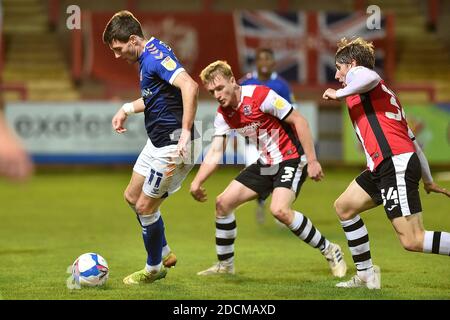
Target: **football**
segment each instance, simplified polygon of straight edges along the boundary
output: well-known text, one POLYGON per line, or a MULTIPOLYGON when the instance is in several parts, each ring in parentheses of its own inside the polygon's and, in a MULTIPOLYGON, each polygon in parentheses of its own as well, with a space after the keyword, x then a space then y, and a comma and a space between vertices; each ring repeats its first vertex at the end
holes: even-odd
POLYGON ((72 266, 72 276, 76 284, 82 286, 91 286, 89 287, 101 286, 105 284, 108 278, 109 274, 109 268, 107 263, 105 259, 100 255, 96 253, 86 253, 79 256, 74 262, 72 266))

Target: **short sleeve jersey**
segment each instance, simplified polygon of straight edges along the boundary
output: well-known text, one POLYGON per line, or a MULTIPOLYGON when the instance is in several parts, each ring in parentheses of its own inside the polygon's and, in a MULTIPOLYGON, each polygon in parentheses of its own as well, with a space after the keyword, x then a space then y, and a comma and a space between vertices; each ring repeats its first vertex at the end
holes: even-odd
POLYGON ((183 108, 181 90, 173 85, 176 76, 184 70, 171 48, 163 42, 153 37, 146 44, 144 50, 139 58, 140 70, 139 70, 141 94, 145 105, 145 125, 148 136, 154 146, 158 148, 173 144, 177 144, 178 140, 173 134, 176 130, 181 129, 182 125, 183 108))
POLYGON ((256 144, 262 152, 259 159, 262 164, 277 164, 283 161, 300 157, 303 153, 303 150, 294 128, 283 120, 293 111, 292 105, 282 97, 269 88, 264 86, 252 85, 241 86, 242 90, 241 100, 237 108, 219 106, 215 119, 214 125, 215 129, 215 135, 228 135, 233 128, 242 135, 249 138, 251 142, 256 144))

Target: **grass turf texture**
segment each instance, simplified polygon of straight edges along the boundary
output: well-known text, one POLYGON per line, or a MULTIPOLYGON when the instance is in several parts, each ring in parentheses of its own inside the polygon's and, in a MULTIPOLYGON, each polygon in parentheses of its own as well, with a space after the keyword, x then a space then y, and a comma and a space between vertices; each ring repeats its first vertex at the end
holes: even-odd
MULTIPOLYGON (((382 269, 382 291, 371 291, 362 289, 348 290, 335 288, 336 279, 331 276, 327 263, 321 254, 294 237, 292 233, 276 224, 267 209, 266 222, 262 226, 256 223, 254 211, 256 204, 252 202, 237 209, 238 238, 235 243, 236 276, 200 277, 195 273, 208 267, 216 260, 214 236, 214 199, 237 173, 238 169, 228 168, 219 170, 206 184, 209 200, 202 204, 194 201, 188 193, 188 187, 196 170, 188 177, 182 189, 171 197, 162 207, 168 241, 179 260, 176 268, 170 270, 166 278, 149 285, 128 287, 122 283, 123 277, 143 267, 146 255, 141 238, 141 231, 134 215, 123 200, 122 194, 132 170, 77 170, 66 173, 60 170, 40 171, 28 184, 20 185, 0 181, 0 299, 234 299, 238 300, 257 299, 450 299, 450 257, 407 252, 402 248, 382 208, 372 210, 362 216, 369 231, 372 258, 382 269), (66 288, 66 269, 81 253, 96 252, 106 258, 110 268, 110 277, 105 288, 85 288, 71 291, 66 288)), ((333 211, 333 202, 359 171, 326 170, 326 179, 318 184, 310 180, 305 183, 294 208, 306 214, 327 238, 342 245, 349 268, 347 279, 355 272, 344 234, 333 211)), ((427 195, 421 190, 425 226, 427 230, 450 231, 449 199, 441 195, 427 195)), ((450 188, 450 182, 436 181, 446 188, 450 188)))

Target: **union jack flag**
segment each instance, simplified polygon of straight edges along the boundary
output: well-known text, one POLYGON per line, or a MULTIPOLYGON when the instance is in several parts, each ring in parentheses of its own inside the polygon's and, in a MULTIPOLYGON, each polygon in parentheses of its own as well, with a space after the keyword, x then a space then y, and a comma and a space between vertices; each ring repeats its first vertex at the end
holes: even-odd
POLYGON ((362 13, 296 12, 281 13, 270 11, 235 11, 234 18, 238 52, 241 70, 249 73, 254 67, 254 58, 256 50, 260 47, 268 47, 274 50, 278 73, 289 81, 305 84, 320 84, 334 82, 335 66, 334 56, 336 51, 336 43, 343 37, 351 38, 360 36, 367 40, 373 41, 376 47, 378 72, 383 73, 383 63, 386 47, 386 18, 382 17, 379 29, 369 29, 366 25, 368 16, 362 13))

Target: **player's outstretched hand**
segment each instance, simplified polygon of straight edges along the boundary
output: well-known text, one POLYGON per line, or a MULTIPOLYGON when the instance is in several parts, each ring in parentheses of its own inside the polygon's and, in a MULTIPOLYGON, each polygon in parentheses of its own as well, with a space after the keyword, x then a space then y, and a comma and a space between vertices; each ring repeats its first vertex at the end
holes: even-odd
POLYGON ((182 129, 182 131, 178 142, 177 149, 178 152, 180 156, 184 158, 188 156, 188 149, 190 148, 191 138, 191 134, 190 130, 182 129))
POLYGON ((23 181, 30 177, 33 172, 34 167, 32 162, 29 156, 19 143, 15 141, 5 141, 1 140, 0 143, 0 175, 8 178, 14 181, 23 181))
POLYGON ((450 191, 449 191, 446 189, 441 187, 435 183, 433 182, 429 182, 431 183, 424 183, 424 188, 427 193, 428 194, 432 192, 436 193, 440 193, 445 195, 448 197, 450 197, 450 191))
POLYGON ((336 90, 331 88, 327 88, 323 94, 323 99, 328 100, 337 100, 336 94, 336 90))
POLYGON ((307 172, 308 170, 308 176, 312 179, 316 181, 320 181, 324 176, 320 163, 316 160, 312 160, 314 161, 308 162, 307 172))
POLYGON ((0 176, 4 176, 14 181, 22 181, 30 177, 33 171, 33 164, 29 156, 22 145, 18 137, 13 132, 7 124, 0 109, 0 176))
POLYGON ((206 191, 204 188, 199 185, 193 184, 191 184, 190 192, 193 198, 198 201, 200 202, 204 202, 207 200, 207 196, 206 191))
POLYGON ((112 120, 112 126, 114 130, 118 133, 123 133, 127 131, 127 129, 123 126, 127 118, 127 114, 124 112, 122 108, 117 111, 112 120))

